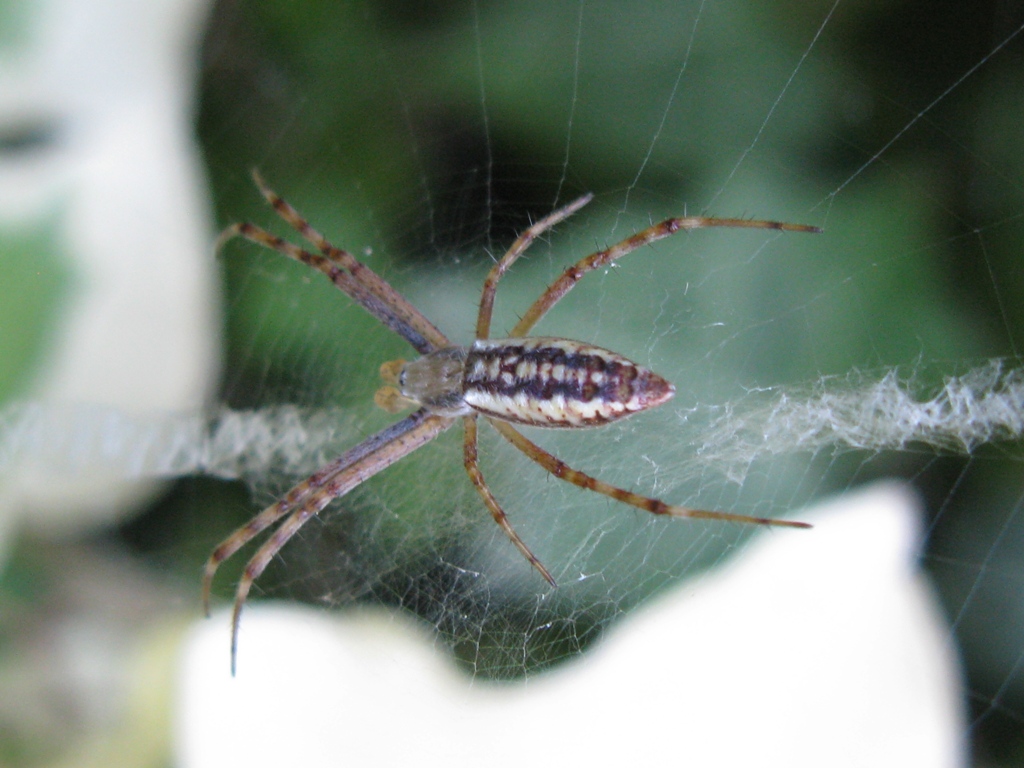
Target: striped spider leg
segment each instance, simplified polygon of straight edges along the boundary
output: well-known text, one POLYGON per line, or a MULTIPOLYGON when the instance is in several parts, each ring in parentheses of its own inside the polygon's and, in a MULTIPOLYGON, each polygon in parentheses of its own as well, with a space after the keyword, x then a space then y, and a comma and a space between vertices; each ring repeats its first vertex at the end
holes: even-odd
MULTIPOLYGON (((369 438, 313 474, 220 543, 205 563, 202 585, 202 603, 207 616, 213 579, 220 564, 281 518, 287 518, 249 560, 237 585, 231 624, 231 671, 236 669, 238 629, 242 609, 252 585, 280 549, 310 517, 320 512, 325 506, 451 427, 455 420, 424 408, 369 438)), ((318 249, 319 254, 302 249, 259 227, 245 222, 230 225, 218 239, 218 246, 238 235, 288 256, 324 273, 327 278, 423 355, 452 347, 449 339, 385 281, 351 255, 331 244, 266 184, 254 170, 253 179, 265 198, 282 218, 318 249)), ((510 250, 525 250, 532 240, 590 200, 588 196, 546 217, 522 234, 510 250)), ((551 579, 512 528, 505 515, 495 503, 495 519, 517 547, 551 579)), ((376 402, 391 411, 409 401, 387 386, 377 393, 376 402)), ((396 360, 382 365, 382 374, 397 381, 401 367, 396 360)), ((471 477, 480 476, 475 459, 466 465, 471 477)), ((481 481, 481 493, 489 493, 481 481)))
POLYGON ((655 514, 766 525, 809 527, 805 523, 689 509, 621 489, 573 469, 523 436, 512 424, 568 428, 593 427, 658 405, 673 397, 674 387, 655 373, 612 352, 581 342, 551 337, 526 337, 530 330, 588 272, 600 268, 644 246, 683 230, 711 227, 745 227, 811 232, 818 228, 778 222, 702 217, 672 218, 644 230, 567 268, 536 300, 505 340, 488 338, 498 281, 535 239, 591 200, 589 194, 550 214, 525 230, 488 274, 482 290, 474 342, 468 347, 453 346, 444 334, 384 280, 350 254, 332 245, 254 173, 256 185, 278 214, 320 252, 315 254, 249 223, 232 224, 221 237, 221 242, 238 235, 315 268, 422 355, 412 362, 390 361, 380 367, 387 384, 376 393, 375 403, 392 413, 414 405, 417 411, 367 439, 313 474, 224 540, 208 558, 202 579, 202 601, 207 615, 213 578, 220 564, 261 533, 284 519, 248 562, 237 585, 231 621, 231 670, 234 675, 240 614, 252 585, 275 555, 306 521, 321 511, 324 507, 450 428, 460 416, 464 427, 464 467, 495 521, 521 553, 553 587, 556 581, 514 530, 483 477, 477 457, 477 418, 481 415, 526 456, 557 477, 655 514))

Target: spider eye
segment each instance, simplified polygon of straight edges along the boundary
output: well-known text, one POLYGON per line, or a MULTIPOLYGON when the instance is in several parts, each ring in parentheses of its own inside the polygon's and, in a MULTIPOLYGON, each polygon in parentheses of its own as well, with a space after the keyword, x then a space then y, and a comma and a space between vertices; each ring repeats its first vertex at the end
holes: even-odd
POLYGON ((404 389, 406 382, 406 371, 404 367, 403 367, 399 374, 398 381, 400 387, 404 389))

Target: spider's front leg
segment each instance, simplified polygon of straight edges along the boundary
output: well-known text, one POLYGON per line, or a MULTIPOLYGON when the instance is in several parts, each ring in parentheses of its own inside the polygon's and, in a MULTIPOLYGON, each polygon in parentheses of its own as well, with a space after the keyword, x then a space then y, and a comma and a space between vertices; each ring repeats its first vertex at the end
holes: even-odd
POLYGON ((334 246, 287 202, 266 185, 259 173, 253 170, 253 179, 263 195, 280 217, 319 250, 319 254, 307 251, 251 223, 243 222, 230 225, 218 238, 218 247, 233 237, 240 236, 271 249, 322 272, 329 280, 373 315, 388 328, 405 339, 421 354, 450 345, 449 340, 414 306, 380 276, 345 250, 334 246))
POLYGON ((282 500, 253 519, 261 522, 260 526, 246 525, 239 529, 221 544, 208 561, 204 583, 204 598, 208 598, 209 584, 218 565, 259 532, 287 513, 291 514, 249 560, 238 583, 232 612, 231 653, 231 672, 235 673, 240 615, 252 585, 280 549, 310 518, 316 515, 333 500, 344 495, 410 453, 429 442, 454 424, 453 419, 435 415, 422 409, 371 437, 295 488, 282 500), (289 500, 294 500, 288 507, 283 505, 289 500))

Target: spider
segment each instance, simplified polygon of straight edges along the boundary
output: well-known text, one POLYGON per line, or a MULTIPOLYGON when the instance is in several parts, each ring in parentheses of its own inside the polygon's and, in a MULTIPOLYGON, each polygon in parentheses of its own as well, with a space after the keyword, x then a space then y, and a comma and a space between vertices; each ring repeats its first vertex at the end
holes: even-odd
POLYGON ((805 523, 686 508, 616 487, 571 467, 526 438, 513 424, 541 427, 578 428, 597 426, 661 404, 674 396, 674 386, 654 372, 615 353, 589 344, 560 338, 526 336, 536 324, 587 273, 613 263, 635 250, 680 231, 711 227, 756 228, 819 233, 818 227, 769 221, 703 217, 670 218, 569 266, 533 303, 505 339, 490 339, 490 326, 498 281, 535 239, 592 200, 590 193, 549 214, 525 230, 492 268, 483 283, 474 341, 467 347, 453 345, 443 333, 382 278, 347 252, 332 245, 253 171, 254 183, 279 216, 317 249, 317 253, 299 247, 251 223, 236 223, 224 230, 218 245, 238 235, 315 268, 422 355, 412 362, 390 361, 380 366, 385 385, 375 394, 375 404, 392 413, 414 406, 416 411, 337 457, 222 541, 205 564, 202 586, 202 604, 208 617, 211 586, 218 566, 265 529, 286 518, 249 560, 237 585, 231 621, 231 673, 235 674, 240 614, 251 587, 273 557, 302 526, 328 504, 429 442, 461 420, 464 431, 464 467, 487 508, 508 539, 551 586, 555 580, 516 532, 482 476, 477 457, 477 419, 482 415, 506 440, 555 477, 657 515, 806 528, 805 523))

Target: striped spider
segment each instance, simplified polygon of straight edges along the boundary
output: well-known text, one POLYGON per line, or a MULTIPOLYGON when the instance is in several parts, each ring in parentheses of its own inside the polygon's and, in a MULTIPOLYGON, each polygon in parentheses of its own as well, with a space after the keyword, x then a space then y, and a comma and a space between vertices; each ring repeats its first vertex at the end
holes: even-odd
POLYGON ((668 219, 573 264, 541 294, 504 339, 490 339, 492 313, 498 281, 537 237, 584 206, 593 196, 583 196, 530 226, 493 266, 483 284, 474 340, 468 347, 457 346, 377 274, 347 252, 332 245, 253 172, 255 183, 277 214, 320 252, 307 251, 250 223, 236 223, 223 232, 220 243, 238 235, 301 262, 325 274, 330 281, 407 342, 422 356, 412 362, 392 361, 381 365, 381 376, 388 383, 375 394, 375 403, 391 413, 417 406, 415 412, 340 455, 226 538, 212 553, 203 569, 202 602, 208 616, 211 584, 219 565, 268 527, 286 518, 247 563, 237 586, 231 622, 231 670, 234 675, 240 614, 252 585, 278 551, 310 519, 329 503, 429 442, 461 420, 464 432, 464 467, 495 521, 511 542, 548 583, 555 587, 555 579, 517 534, 482 476, 477 457, 477 419, 481 415, 512 445, 556 477, 657 515, 804 528, 807 524, 676 506, 611 485, 570 467, 525 437, 512 424, 560 428, 579 428, 597 426, 664 403, 674 395, 674 386, 657 374, 613 352, 584 343, 560 338, 526 336, 539 320, 589 272, 613 263, 643 246, 681 231, 710 227, 758 228, 804 232, 821 231, 812 226, 743 219, 688 217, 668 219))

